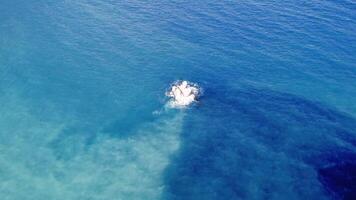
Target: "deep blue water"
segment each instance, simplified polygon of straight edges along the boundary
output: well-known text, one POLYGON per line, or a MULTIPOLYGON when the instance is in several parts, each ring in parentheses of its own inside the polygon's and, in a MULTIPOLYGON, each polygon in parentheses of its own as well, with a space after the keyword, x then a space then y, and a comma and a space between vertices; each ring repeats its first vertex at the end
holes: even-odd
POLYGON ((279 1, 127 1, 98 0, 34 1, 4 0, 0 2, 0 200, 37 200, 64 199, 68 200, 161 199, 356 199, 356 4, 353 0, 299 1, 295 0, 279 1), (166 106, 165 91, 174 80, 185 79, 199 84, 205 90, 198 103, 186 109, 173 109, 166 106))

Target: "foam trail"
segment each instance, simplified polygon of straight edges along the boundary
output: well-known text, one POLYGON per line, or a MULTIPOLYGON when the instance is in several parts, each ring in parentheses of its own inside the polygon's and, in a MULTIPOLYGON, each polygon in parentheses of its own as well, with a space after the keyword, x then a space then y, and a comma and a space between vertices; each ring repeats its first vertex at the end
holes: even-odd
POLYGON ((98 133, 98 137, 91 146, 86 146, 85 139, 79 134, 70 134, 64 137, 61 133, 64 127, 68 126, 70 121, 76 121, 68 116, 66 120, 43 122, 26 110, 26 103, 11 98, 3 102, 5 106, 0 109, 3 113, 9 113, 0 117, 0 122, 7 123, 0 127, 0 152, 0 181, 3 183, 0 192, 5 199, 89 199, 160 199, 164 188, 162 174, 169 162, 170 157, 179 147, 180 142, 179 137, 182 127, 185 112, 178 112, 171 116, 163 115, 155 122, 142 125, 138 132, 127 138, 114 138, 107 135, 98 133), (53 139, 59 137, 63 146, 55 150, 50 144, 53 139), (57 155, 70 154, 70 157, 60 158, 57 155), (15 124, 19 126, 4 126, 8 124, 15 124))
POLYGON ((109 138, 103 138, 97 148, 98 149, 103 152, 99 157, 111 157, 110 165, 115 169, 115 176, 120 177, 122 181, 116 181, 110 188, 113 192, 115 191, 117 196, 123 199, 158 199, 161 197, 163 190, 162 174, 164 170, 169 163, 169 158, 179 147, 179 135, 183 121, 184 113, 179 113, 171 119, 164 120, 158 123, 152 124, 153 127, 143 128, 134 137, 122 140, 113 140, 109 138))

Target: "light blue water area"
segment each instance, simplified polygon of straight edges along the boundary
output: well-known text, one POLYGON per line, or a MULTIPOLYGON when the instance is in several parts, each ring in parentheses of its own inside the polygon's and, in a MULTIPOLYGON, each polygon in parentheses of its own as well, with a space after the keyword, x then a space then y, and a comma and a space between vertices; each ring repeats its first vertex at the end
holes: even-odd
POLYGON ((284 199, 356 199, 356 161, 356 4, 351 0, 331 1, 169 1, 121 1, 99 0, 33 1, 5 0, 0 3, 0 200, 31 199, 37 200, 60 199, 284 199), (179 79, 186 79, 199 84, 203 89, 203 94, 198 103, 187 109, 174 109, 167 107, 164 93, 171 83, 179 79))

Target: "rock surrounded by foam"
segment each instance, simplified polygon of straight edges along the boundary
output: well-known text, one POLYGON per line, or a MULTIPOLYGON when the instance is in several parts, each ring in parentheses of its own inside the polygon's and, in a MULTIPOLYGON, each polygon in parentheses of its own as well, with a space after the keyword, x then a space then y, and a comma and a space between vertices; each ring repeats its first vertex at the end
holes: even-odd
POLYGON ((176 82, 170 89, 167 93, 167 96, 172 98, 171 101, 171 105, 174 106, 187 106, 194 102, 197 98, 199 94, 199 88, 194 84, 189 83, 186 81, 179 81, 181 82, 176 82))

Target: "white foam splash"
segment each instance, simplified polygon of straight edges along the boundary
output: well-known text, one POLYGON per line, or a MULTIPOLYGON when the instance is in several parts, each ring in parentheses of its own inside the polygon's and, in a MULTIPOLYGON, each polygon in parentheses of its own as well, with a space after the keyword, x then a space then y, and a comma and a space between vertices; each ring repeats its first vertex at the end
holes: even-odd
POLYGON ((166 96, 171 97, 170 102, 169 102, 172 107, 185 107, 191 104, 196 101, 200 93, 200 89, 198 85, 189 82, 184 80, 185 81, 176 81, 170 88, 166 94, 166 96))

